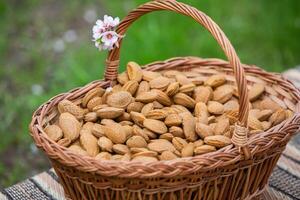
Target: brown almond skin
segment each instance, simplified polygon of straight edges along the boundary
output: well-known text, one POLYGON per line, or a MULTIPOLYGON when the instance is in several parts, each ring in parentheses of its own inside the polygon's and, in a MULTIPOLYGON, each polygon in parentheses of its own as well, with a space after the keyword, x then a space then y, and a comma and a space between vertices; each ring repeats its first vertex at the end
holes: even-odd
POLYGON ((101 97, 105 92, 105 90, 103 88, 99 87, 92 89, 86 94, 82 100, 82 103, 83 107, 86 107, 89 101, 93 98, 99 96, 97 97, 101 97))
POLYGON ((72 102, 68 100, 67 101, 66 99, 59 102, 58 107, 59 112, 62 113, 67 112, 71 114, 76 117, 76 118, 80 120, 81 119, 82 119, 84 114, 84 110, 72 102))
POLYGON ((207 107, 209 112, 213 114, 219 115, 223 114, 224 110, 224 106, 220 103, 215 101, 209 101, 208 103, 208 107, 207 107))
POLYGON ((260 84, 254 84, 250 89, 248 94, 250 102, 251 101, 253 101, 259 98, 263 93, 265 89, 264 85, 260 84))
POLYGON ((132 62, 128 62, 127 67, 127 73, 129 80, 133 80, 139 82, 142 80, 143 74, 141 67, 135 62, 131 61, 132 62))
POLYGON ((110 106, 112 107, 125 109, 131 102, 132 98, 132 96, 129 92, 125 91, 119 91, 121 92, 117 92, 113 93, 107 97, 107 99, 106 103, 110 106))
POLYGON ((212 75, 214 76, 210 76, 205 82, 205 86, 206 85, 213 87, 217 87, 224 84, 226 81, 226 79, 224 75, 212 75))
POLYGON ((134 102, 130 103, 127 107, 127 112, 130 113, 132 111, 137 112, 141 112, 141 111, 144 106, 144 104, 140 102, 134 102))
POLYGON ((155 91, 152 90, 148 92, 144 92, 138 95, 137 95, 135 100, 139 102, 146 103, 150 103, 156 100, 158 95, 155 91))
POLYGON ((164 151, 164 153, 163 151, 159 157, 160 160, 172 160, 178 158, 178 156, 176 156, 173 152, 169 151, 164 151))
POLYGON ((105 151, 112 152, 113 143, 112 142, 109 138, 102 136, 104 137, 100 137, 97 143, 102 151, 105 151))
POLYGON ((194 152, 194 144, 192 143, 187 144, 185 147, 184 146, 181 152, 183 158, 184 157, 189 157, 193 156, 194 152))
POLYGON ((166 117, 165 121, 164 121, 167 126, 179 126, 182 122, 182 121, 181 117, 177 114, 171 114, 167 116, 166 117))
POLYGON ((56 142, 62 138, 63 137, 63 133, 60 127, 56 125, 51 125, 47 126, 44 130, 46 133, 50 138, 51 139, 56 142))
POLYGON ((210 136, 214 134, 213 129, 209 126, 205 124, 201 123, 196 123, 196 129, 195 129, 197 134, 203 139, 208 136, 210 136))
POLYGON ((98 117, 102 118, 103 119, 114 119, 120 116, 124 113, 124 109, 111 107, 106 107, 96 111, 98 117))
POLYGON ((131 137, 127 140, 126 145, 130 148, 140 148, 147 147, 147 143, 145 139, 141 136, 133 136, 131 137))
POLYGON ((200 87, 196 87, 193 94, 193 98, 194 98, 196 102, 202 102, 206 104, 206 103, 212 99, 213 95, 213 91, 211 87, 207 86, 198 86, 200 87))
POLYGON ((113 151, 117 153, 118 154, 125 155, 123 154, 129 153, 130 150, 129 149, 126 145, 120 144, 116 144, 112 146, 113 151))
POLYGON ((285 110, 281 109, 277 110, 275 113, 274 112, 271 116, 269 120, 272 124, 274 126, 280 123, 286 119, 286 114, 285 110))
POLYGON ((72 146, 68 147, 69 150, 75 153, 80 155, 87 156, 88 154, 83 148, 78 145, 70 145, 72 146))
POLYGON ((67 138, 73 141, 79 137, 79 134, 81 126, 79 122, 74 116, 69 113, 62 113, 59 118, 59 125, 63 132, 65 138, 67 138))
POLYGON ((167 133, 168 129, 164 123, 158 120, 150 119, 145 119, 143 123, 144 127, 145 127, 150 130, 158 134, 162 134, 167 133))
POLYGON ((184 139, 179 137, 174 137, 172 140, 173 146, 179 151, 181 151, 187 144, 188 146, 188 142, 184 139))
POLYGON ((229 129, 230 123, 228 118, 226 117, 224 117, 219 120, 218 121, 214 129, 215 136, 216 135, 221 135, 228 131, 229 129))
POLYGON ((147 92, 150 91, 150 86, 148 82, 146 81, 141 81, 139 85, 135 95, 137 96, 143 93, 143 92, 147 92))
POLYGON ((83 129, 80 133, 80 142, 82 146, 90 156, 95 157, 99 152, 99 148, 98 143, 97 145, 98 140, 89 130, 83 129))
POLYGON ((173 135, 175 136, 173 137, 179 137, 183 138, 184 136, 184 134, 182 128, 174 126, 173 126, 169 128, 169 132, 173 135))
POLYGON ((176 104, 184 106, 188 108, 194 108, 195 106, 195 100, 190 97, 187 95, 183 93, 176 93, 178 94, 174 95, 173 100, 175 104, 176 102, 176 104))
POLYGON ((100 160, 110 160, 111 158, 111 154, 107 152, 100 152, 99 154, 95 156, 95 159, 100 160))
POLYGON ((167 140, 163 139, 154 139, 156 140, 151 140, 147 147, 151 150, 156 152, 161 153, 164 151, 173 151, 171 152, 175 151, 175 147, 172 144, 172 143, 167 140))
POLYGON ((195 106, 194 113, 195 117, 197 117, 197 121, 202 123, 204 124, 208 124, 208 119, 209 115, 206 104, 202 102, 198 102, 195 106))
POLYGON ((196 121, 194 117, 190 113, 184 112, 186 113, 181 113, 182 120, 183 122, 183 128, 184 134, 187 140, 192 142, 197 140, 197 136, 195 131, 195 127, 196 121))
POLYGON ((199 155, 211 152, 216 151, 216 147, 209 145, 201 145, 203 146, 199 146, 194 149, 194 153, 195 155, 199 155))
POLYGON ((231 142, 230 138, 227 137, 222 135, 216 135, 212 136, 208 136, 204 138, 204 143, 208 144, 209 145, 214 146, 218 148, 221 148, 231 144, 231 142))
POLYGON ((126 140, 126 136, 127 136, 125 131, 121 125, 117 123, 113 123, 115 124, 111 124, 108 126, 104 126, 103 129, 104 127, 105 136, 109 138, 113 143, 117 144, 121 144, 125 142, 126 140))

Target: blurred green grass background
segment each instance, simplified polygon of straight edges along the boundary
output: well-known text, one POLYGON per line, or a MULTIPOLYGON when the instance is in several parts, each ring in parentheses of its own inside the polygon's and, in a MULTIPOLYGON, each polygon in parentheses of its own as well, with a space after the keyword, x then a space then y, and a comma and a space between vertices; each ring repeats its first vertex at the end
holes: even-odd
MULTIPOLYGON (((66 0, 62 1, 48 0, 41 1, 37 0, 11 0, 0 2, 0 117, 0 186, 5 187, 50 167, 46 158, 36 149, 28 132, 28 126, 33 111, 43 102, 57 94, 88 83, 93 80, 102 78, 106 53, 97 51, 91 39, 91 28, 97 17, 101 19, 104 14, 122 17, 129 11, 147 0, 77 1, 66 0)), ((233 44, 243 63, 255 64, 271 71, 281 72, 300 63, 299 53, 300 49, 300 0, 279 0, 269 1, 255 0, 251 1, 219 0, 180 0, 194 6, 208 14, 219 24, 233 44)), ((221 50, 209 34, 201 26, 190 19, 171 12, 157 12, 145 16, 132 26, 126 35, 121 52, 121 71, 129 60, 134 60, 142 64, 171 57, 190 55, 204 57, 219 57, 225 59, 221 50)))

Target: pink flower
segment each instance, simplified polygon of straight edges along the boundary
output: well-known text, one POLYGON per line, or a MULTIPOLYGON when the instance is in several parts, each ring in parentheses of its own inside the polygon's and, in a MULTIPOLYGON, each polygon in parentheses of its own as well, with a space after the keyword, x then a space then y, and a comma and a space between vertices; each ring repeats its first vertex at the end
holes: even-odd
POLYGON ((110 50, 114 48, 114 47, 118 47, 118 39, 123 36, 118 35, 115 31, 116 27, 120 22, 119 18, 118 17, 114 18, 110 16, 106 15, 105 15, 103 20, 98 20, 96 21, 96 25, 93 26, 93 41, 95 42, 95 46, 100 50, 110 50))

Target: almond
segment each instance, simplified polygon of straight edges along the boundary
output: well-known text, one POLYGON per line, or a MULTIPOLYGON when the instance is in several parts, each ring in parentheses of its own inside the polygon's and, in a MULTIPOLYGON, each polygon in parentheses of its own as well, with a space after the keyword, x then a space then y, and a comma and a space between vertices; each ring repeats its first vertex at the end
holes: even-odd
POLYGON ((248 125, 251 129, 256 130, 263 130, 263 128, 260 121, 258 119, 253 116, 250 116, 249 114, 248 121, 248 125))
POLYGON ((164 151, 173 151, 171 152, 175 151, 175 147, 172 144, 172 143, 167 140, 163 139, 154 139, 156 140, 151 140, 149 144, 148 143, 148 148, 153 151, 160 153, 162 153, 164 151))
POLYGON ((147 147, 147 143, 145 139, 143 137, 139 136, 133 136, 127 140, 126 145, 130 148, 140 148, 147 147))
POLYGON ((143 72, 143 80, 148 81, 148 82, 152 80, 161 76, 161 74, 157 72, 149 71, 147 71, 143 70, 142 74, 143 72))
POLYGON ((183 85, 179 88, 179 92, 184 93, 189 93, 193 92, 196 87, 196 85, 192 83, 183 85))
POLYGON ((274 112, 271 116, 269 120, 272 124, 272 126, 274 126, 280 123, 286 119, 286 114, 285 110, 281 109, 277 110, 275 113, 274 112))
POLYGON ((260 97, 263 93, 265 89, 264 85, 260 84, 254 84, 250 89, 248 94, 249 98, 250 101, 254 101, 260 97))
POLYGON ((137 112, 141 112, 141 111, 144 106, 144 104, 140 102, 134 102, 130 103, 127 107, 127 112, 130 113, 132 111, 137 112))
POLYGON ((158 120, 152 119, 145 119, 143 123, 144 127, 145 127, 150 130, 154 132, 159 134, 163 134, 167 132, 168 130, 168 129, 164 123, 158 120))
POLYGON ((178 93, 173 97, 174 103, 184 106, 188 108, 194 108, 195 104, 195 103, 194 99, 193 99, 187 95, 183 93, 178 93))
POLYGON ((78 145, 70 145, 72 146, 68 147, 69 150, 75 153, 80 155, 87 156, 88 154, 83 148, 78 145))
POLYGON ((194 89, 193 98, 194 98, 196 102, 201 102, 206 103, 211 100, 212 100, 213 95, 213 91, 211 87, 207 86, 199 86, 194 89))
POLYGON ((118 74, 117 79, 120 84, 123 85, 127 82, 129 81, 129 80, 128 76, 126 72, 122 72, 124 73, 118 74))
POLYGON ((95 157, 99 152, 99 147, 97 143, 98 142, 97 138, 93 135, 92 134, 89 130, 83 129, 80 133, 80 142, 82 146, 90 156, 95 157))
POLYGON ((213 134, 213 129, 209 126, 205 124, 197 122, 196 124, 196 128, 195 129, 197 134, 203 139, 208 136, 214 135, 213 134))
POLYGON ((112 148, 113 144, 111 140, 109 138, 102 136, 104 137, 100 137, 97 143, 102 151, 105 151, 112 152, 112 148))
POLYGON ((125 109, 131 102, 132 100, 132 96, 129 92, 123 91, 119 91, 121 92, 117 92, 113 93, 107 97, 107 104, 112 107, 125 109))
POLYGON ((177 93, 179 92, 180 84, 177 82, 173 82, 175 83, 171 83, 168 87, 166 91, 166 94, 169 96, 173 96, 177 93))
POLYGON ((125 155, 123 154, 129 153, 129 149, 126 145, 120 144, 116 144, 112 146, 113 151, 117 153, 118 154, 125 155))
POLYGON ((150 86, 148 82, 147 81, 144 81, 140 82, 140 83, 136 92, 136 96, 145 92, 151 91, 150 90, 150 86))
POLYGON ((208 145, 201 145, 203 146, 199 146, 194 149, 194 151, 195 155, 199 155, 211 152, 216 151, 216 148, 214 146, 208 145))
POLYGON ((224 104, 224 109, 225 113, 227 111, 231 111, 231 110, 235 111, 237 110, 238 112, 239 108, 239 104, 237 100, 231 100, 227 102, 224 104))
POLYGON ((90 112, 86 114, 85 113, 84 120, 84 121, 89 122, 96 122, 98 118, 97 115, 97 113, 95 112, 90 112))
POLYGON ((144 92, 138 95, 137 96, 135 100, 139 102, 146 103, 150 103, 156 100, 158 95, 155 91, 151 90, 153 91, 145 92, 144 92))
POLYGON ((126 140, 126 133, 122 126, 120 124, 116 123, 112 124, 108 125, 110 126, 103 126, 106 137, 108 137, 113 143, 117 144, 121 144, 125 142, 126 140))
POLYGON ((181 117, 177 114, 171 114, 167 116, 166 117, 165 121, 164 121, 167 126, 179 126, 182 122, 182 121, 181 117))
POLYGON ((143 126, 143 124, 146 118, 145 117, 143 114, 136 112, 132 112, 134 111, 130 112, 131 119, 135 122, 134 123, 140 126, 143 126))
POLYGON ((179 137, 183 138, 184 136, 184 134, 182 128, 174 126, 173 126, 169 128, 169 132, 175 137, 179 137))
POLYGON ((189 110, 185 107, 181 105, 172 105, 171 107, 176 113, 181 114, 179 113, 189 112, 189 110))
POLYGON ((224 103, 231 99, 231 98, 233 95, 233 91, 234 91, 232 86, 228 85, 223 85, 221 86, 216 88, 214 92, 213 93, 213 100, 221 103, 224 103))
POLYGON ((223 114, 224 110, 224 106, 220 103, 215 101, 210 101, 209 100, 208 105, 207 107, 209 112, 213 114, 219 115, 223 114))
POLYGON ((103 119, 112 119, 116 118, 120 116, 124 113, 124 109, 112 107, 106 107, 96 111, 98 117, 102 118, 103 119))
POLYGON ((214 129, 214 131, 215 135, 219 135, 223 134, 229 130, 230 124, 229 119, 226 117, 222 117, 222 118, 218 120, 216 125, 214 129))
POLYGON ((93 98, 88 102, 87 107, 89 110, 89 111, 93 111, 93 108, 102 104, 102 98, 100 97, 95 97, 93 98))
POLYGON ((212 87, 217 87, 224 84, 226 81, 226 79, 224 75, 213 75, 211 76, 206 80, 204 84, 212 87))
POLYGON ((209 145, 214 146, 218 148, 221 148, 231 144, 231 142, 230 138, 227 137, 222 135, 215 135, 213 136, 209 136, 204 138, 204 142, 209 145))
POLYGON ((185 146, 183 148, 181 152, 182 157, 189 157, 193 156, 194 152, 194 144, 192 143, 190 143, 185 146))
POLYGON ((107 152, 100 152, 95 158, 95 159, 100 160, 110 160, 111 158, 111 154, 107 152))
POLYGON ((134 158, 133 157, 132 161, 143 162, 154 162, 159 160, 155 157, 143 156, 138 156, 134 158))
POLYGON ((154 109, 154 107, 153 103, 149 103, 147 104, 142 108, 141 112, 144 116, 147 115, 148 112, 154 109))
POLYGON ((182 118, 183 128, 184 134, 187 140, 192 142, 196 140, 197 138, 197 136, 195 132, 195 118, 189 113, 185 112, 180 115, 182 118))
POLYGON ((139 82, 142 80, 143 74, 141 67, 136 63, 134 62, 129 62, 127 65, 127 73, 129 80, 131 80, 139 82))
POLYGON ((168 106, 172 105, 172 101, 171 100, 168 96, 168 95, 163 92, 163 91, 155 89, 151 90, 157 93, 157 97, 156 99, 159 103, 163 105, 168 106))
POLYGON ((147 138, 156 139, 157 137, 157 135, 153 132, 147 129, 148 128, 143 128, 143 132, 149 137, 147 138))
POLYGON ((149 137, 148 136, 143 130, 143 128, 142 130, 139 126, 135 125, 133 127, 133 135, 137 135, 142 137, 148 142, 149 141, 149 137))
POLYGON ((94 124, 93 128, 92 129, 92 134, 99 138, 100 137, 104 136, 105 133, 104 132, 103 125, 98 124, 94 124))
POLYGON ((193 143, 195 148, 199 146, 202 146, 204 143, 204 141, 200 139, 198 140, 193 143))
POLYGON ((47 126, 44 130, 45 132, 49 137, 49 138, 56 142, 62 138, 63 137, 63 133, 60 127, 56 125, 51 125, 47 126))
POLYGON ((257 116, 258 120, 263 121, 268 120, 271 115, 272 115, 273 111, 271 110, 263 110, 259 112, 257 116))
POLYGON ((60 102, 59 101, 58 108, 59 112, 62 113, 67 112, 71 114, 77 118, 78 119, 82 119, 84 114, 84 113, 83 109, 76 105, 70 101, 65 99, 60 102))
POLYGON ((208 124, 208 119, 209 115, 208 110, 206 104, 202 102, 198 102, 198 104, 197 102, 195 106, 194 113, 195 117, 197 117, 197 121, 204 124, 208 124))
POLYGON ((149 82, 150 88, 154 89, 158 89, 163 90, 167 88, 170 83, 170 82, 169 78, 163 77, 164 76, 160 76, 154 79, 149 82))
POLYGON ((63 138, 59 140, 58 140, 57 144, 63 146, 64 147, 68 147, 71 143, 72 141, 68 138, 63 138))
POLYGON ((164 110, 160 109, 156 109, 149 111, 146 116, 146 118, 153 119, 165 119, 167 116, 167 114, 164 110))
POLYGON ((178 158, 172 151, 163 151, 159 157, 160 160, 172 160, 178 158))
POLYGON ((73 141, 79 137, 79 134, 81 126, 79 122, 74 116, 69 113, 62 113, 59 118, 59 125, 63 132, 65 138, 67 138, 73 141))
POLYGON ((132 95, 134 95, 136 92, 139 86, 138 82, 133 80, 127 82, 123 85, 122 90, 124 90, 128 92, 132 95))
POLYGON ((172 140, 174 136, 170 133, 166 133, 161 135, 160 134, 159 139, 165 139, 169 141, 173 141, 172 140))
POLYGON ((178 137, 174 137, 172 140, 173 146, 179 151, 181 151, 188 143, 185 139, 178 137))
POLYGON ((147 151, 142 151, 138 153, 135 153, 132 157, 134 158, 140 156, 155 157, 159 154, 158 153, 154 151, 153 151, 145 150, 147 151))
POLYGON ((184 85, 192 83, 191 82, 187 77, 179 72, 175 75, 175 77, 178 83, 179 81, 180 85, 184 85))
POLYGON ((282 108, 279 105, 269 98, 266 98, 262 100, 259 105, 259 109, 263 110, 265 109, 272 110, 274 112, 282 108))
POLYGON ((100 87, 95 87, 97 88, 92 89, 88 92, 86 94, 82 100, 82 103, 83 107, 86 107, 88 103, 92 98, 97 97, 101 97, 105 92, 105 90, 104 89, 100 87))
POLYGON ((264 122, 261 122, 262 127, 264 131, 268 130, 272 125, 272 123, 267 121, 262 121, 264 122))

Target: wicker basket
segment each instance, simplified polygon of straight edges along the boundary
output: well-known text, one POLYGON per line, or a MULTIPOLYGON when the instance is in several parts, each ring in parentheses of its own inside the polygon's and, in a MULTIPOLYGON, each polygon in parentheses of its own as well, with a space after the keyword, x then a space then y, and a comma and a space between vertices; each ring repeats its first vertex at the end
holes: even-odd
POLYGON ((220 73, 226 75, 228 81, 236 82, 238 88, 240 109, 239 110, 239 123, 236 127, 232 141, 234 145, 230 145, 215 152, 197 156, 169 161, 160 161, 148 163, 117 161, 102 161, 96 160, 91 157, 77 155, 49 139, 43 130, 46 124, 54 120, 58 114, 56 107, 61 100, 66 99, 77 102, 90 90, 100 86, 104 88, 112 85, 117 76, 119 61, 119 49, 117 48, 109 52, 104 80, 95 81, 81 88, 77 88, 69 92, 56 96, 44 104, 34 113, 30 128, 31 134, 37 146, 47 154, 64 188, 66 197, 73 199, 149 199, 153 200, 172 199, 176 200, 201 199, 205 200, 214 199, 250 199, 260 194, 268 183, 268 179, 277 161, 290 138, 299 129, 300 123, 299 103, 300 93, 296 87, 278 74, 268 73, 257 67, 241 64, 239 59, 230 42, 218 26, 205 14, 190 6, 171 0, 159 0, 147 3, 134 10, 120 23, 117 32, 123 35, 131 24, 140 17, 153 11, 167 10, 172 11, 191 17, 208 30, 218 42, 228 58, 229 62, 218 59, 203 59, 195 57, 178 57, 145 65, 145 70, 156 71, 172 70, 191 71, 197 73, 202 77, 220 73), (294 109, 295 113, 292 117, 265 132, 247 137, 247 122, 249 107, 247 87, 254 83, 266 83, 266 94, 284 105, 294 109))

